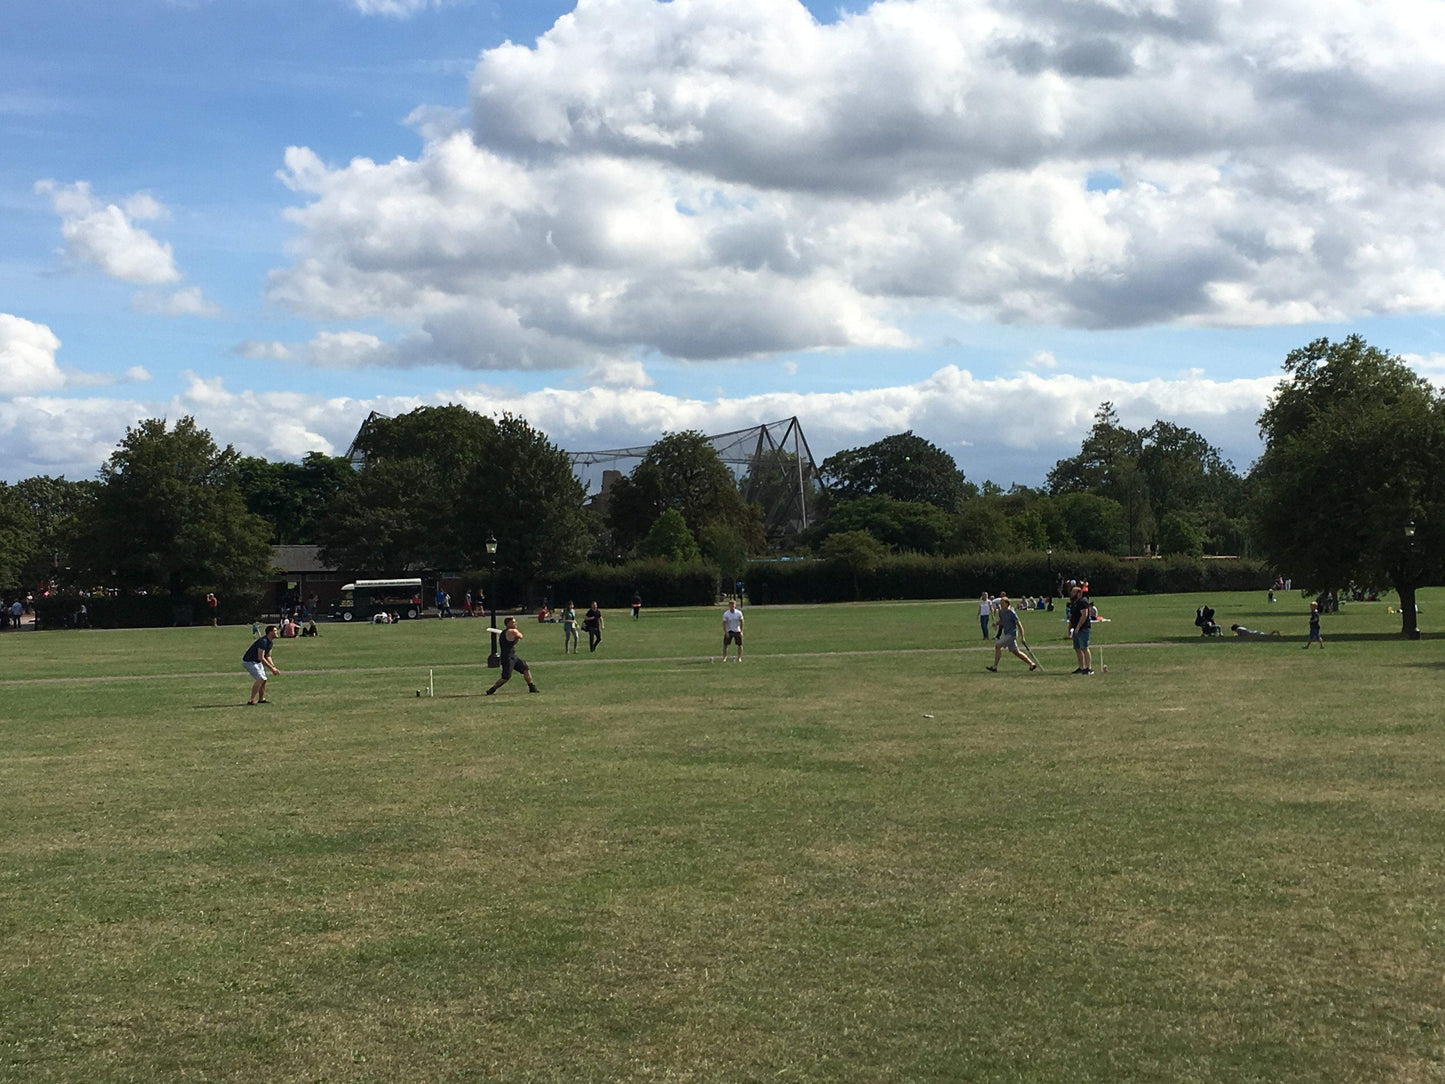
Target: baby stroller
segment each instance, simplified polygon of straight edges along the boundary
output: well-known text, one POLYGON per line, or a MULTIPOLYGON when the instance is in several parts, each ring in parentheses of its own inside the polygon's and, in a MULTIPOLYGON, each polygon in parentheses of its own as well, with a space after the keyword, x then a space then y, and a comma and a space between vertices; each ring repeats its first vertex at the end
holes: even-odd
POLYGON ((1199 608, 1196 612, 1195 625, 1199 627, 1203 636, 1221 636, 1223 631, 1220 625, 1214 621, 1215 611, 1206 605, 1199 608))

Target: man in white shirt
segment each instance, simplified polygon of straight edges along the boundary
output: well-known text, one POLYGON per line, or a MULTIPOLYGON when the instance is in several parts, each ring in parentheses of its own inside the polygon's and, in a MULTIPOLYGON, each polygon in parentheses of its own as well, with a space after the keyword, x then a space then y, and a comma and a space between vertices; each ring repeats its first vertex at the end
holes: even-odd
POLYGON ((723 643, 723 658, 726 663, 729 643, 737 643, 736 660, 740 663, 743 656, 743 613, 738 609, 736 600, 731 600, 722 617, 722 622, 724 634, 723 643))

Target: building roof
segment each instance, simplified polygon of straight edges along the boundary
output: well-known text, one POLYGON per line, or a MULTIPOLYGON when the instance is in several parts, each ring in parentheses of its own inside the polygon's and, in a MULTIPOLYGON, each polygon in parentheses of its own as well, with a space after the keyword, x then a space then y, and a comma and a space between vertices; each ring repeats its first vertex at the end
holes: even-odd
POLYGON ((285 545, 273 547, 273 563, 288 573, 320 573, 337 571, 334 566, 323 563, 319 558, 319 547, 314 545, 285 545))

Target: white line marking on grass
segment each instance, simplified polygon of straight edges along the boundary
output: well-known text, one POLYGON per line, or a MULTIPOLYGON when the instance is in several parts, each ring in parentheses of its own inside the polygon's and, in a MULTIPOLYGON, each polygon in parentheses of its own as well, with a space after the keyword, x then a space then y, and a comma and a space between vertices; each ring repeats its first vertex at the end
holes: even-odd
MULTIPOLYGON (((240 670, 148 674, 98 675, 32 678, 0 678, 0 687, 76 683, 128 682, 187 679, 235 678, 240 670)), ((930 654, 985 653, 992 649, 992 644, 985 646, 970 646, 939 648, 907 648, 774 653, 750 652, 749 660, 779 660, 811 658, 896 656, 930 654)), ((539 664, 547 667, 579 665, 685 663, 702 663, 709 656, 679 656, 627 657, 618 657, 560 660, 549 660, 539 664)), ((287 676, 307 676, 405 672, 419 670, 421 663, 395 665, 322 669, 289 669, 284 672, 287 676)), ((1145 647, 1190 647, 1195 641, 1181 642, 1129 642, 1108 644, 1112 648, 1145 647)), ((448 671, 488 669, 483 662, 434 665, 433 669, 448 671)), ((1067 644, 1054 647, 1041 647, 1040 651, 1073 650, 1067 644)))

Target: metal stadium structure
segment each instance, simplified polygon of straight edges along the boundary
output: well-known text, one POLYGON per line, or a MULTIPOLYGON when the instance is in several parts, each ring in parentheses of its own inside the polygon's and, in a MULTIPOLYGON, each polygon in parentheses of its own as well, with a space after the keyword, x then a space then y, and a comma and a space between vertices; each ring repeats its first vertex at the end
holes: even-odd
MULTIPOLYGON (((816 518, 824 487, 798 417, 791 417, 705 438, 738 479, 745 499, 762 507, 766 529, 771 539, 804 531, 816 518)), ((605 491, 608 469, 622 472, 623 466, 646 458, 651 445, 595 451, 569 452, 574 471, 584 475, 589 467, 603 467, 605 491)))
MULTIPOLYGON (((768 537, 775 541, 804 530, 816 520, 825 487, 797 416, 705 438, 736 476, 745 499, 762 507, 768 537)), ((610 475, 625 473, 648 455, 651 445, 595 451, 567 452, 574 471, 585 483, 599 481, 604 502, 610 475), (588 468, 602 467, 600 480, 588 468)), ((354 467, 360 468, 365 460, 360 441, 368 425, 389 417, 374 411, 366 418, 345 455, 354 467)))

